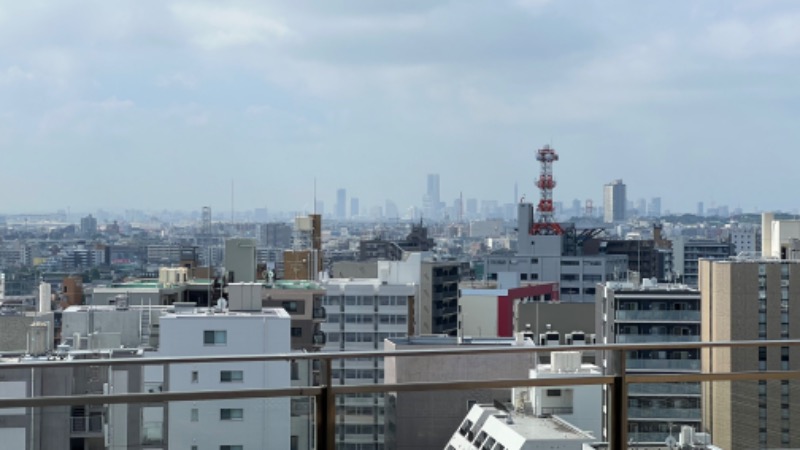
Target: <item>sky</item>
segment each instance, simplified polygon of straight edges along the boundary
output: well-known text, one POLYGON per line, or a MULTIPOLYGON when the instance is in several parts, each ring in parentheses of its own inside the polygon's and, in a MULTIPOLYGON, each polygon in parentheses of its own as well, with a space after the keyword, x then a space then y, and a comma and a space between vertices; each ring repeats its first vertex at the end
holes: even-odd
POLYGON ((458 196, 513 202, 514 182, 528 199, 537 198, 535 151, 547 143, 557 150, 555 200, 570 204, 573 199, 602 201, 602 185, 620 177, 626 183, 629 200, 661 196, 664 209, 694 211, 696 201, 748 210, 797 208, 795 173, 800 159, 800 1, 491 0, 319 1, 48 1, 0 2, 0 212, 39 212, 60 209, 123 209, 230 210, 232 181, 236 209, 311 210, 316 179, 317 196, 331 212, 338 187, 359 198, 362 210, 392 198, 401 209, 422 203, 428 173, 440 173, 442 200, 449 203, 458 196))

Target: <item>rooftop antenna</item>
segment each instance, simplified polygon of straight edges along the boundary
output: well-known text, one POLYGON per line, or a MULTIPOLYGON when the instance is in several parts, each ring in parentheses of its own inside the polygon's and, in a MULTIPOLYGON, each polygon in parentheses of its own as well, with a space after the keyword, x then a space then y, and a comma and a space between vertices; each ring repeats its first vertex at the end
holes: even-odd
POLYGON ((313 214, 316 215, 317 197, 317 181, 315 176, 314 178, 314 183, 313 202, 313 214))
POLYGON ((234 222, 234 181, 232 178, 231 183, 231 223, 233 226, 234 222))

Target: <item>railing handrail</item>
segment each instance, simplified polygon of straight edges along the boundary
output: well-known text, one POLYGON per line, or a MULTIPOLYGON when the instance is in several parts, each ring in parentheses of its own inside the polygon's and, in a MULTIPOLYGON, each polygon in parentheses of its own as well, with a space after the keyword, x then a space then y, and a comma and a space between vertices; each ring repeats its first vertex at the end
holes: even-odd
POLYGON ((257 362, 317 360, 335 360, 355 358, 430 356, 505 353, 528 353, 535 354, 559 351, 607 351, 611 352, 656 349, 663 350, 678 349, 682 350, 691 349, 722 348, 783 347, 800 346, 800 339, 776 340, 719 341, 711 342, 651 342, 643 343, 535 346, 525 345, 499 345, 490 343, 482 344, 471 344, 469 348, 403 349, 391 351, 386 350, 265 354, 201 356, 164 357, 112 358, 95 359, 65 360, 61 359, 0 363, 0 369, 84 366, 113 366, 130 365, 139 366, 186 363, 257 362))

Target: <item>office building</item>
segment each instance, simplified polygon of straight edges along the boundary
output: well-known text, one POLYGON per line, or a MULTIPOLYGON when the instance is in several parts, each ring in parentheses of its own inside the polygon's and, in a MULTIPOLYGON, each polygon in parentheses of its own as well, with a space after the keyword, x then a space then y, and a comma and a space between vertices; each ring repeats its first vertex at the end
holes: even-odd
POLYGON ((653 197, 650 202, 648 208, 648 216, 652 217, 657 218, 661 216, 661 197, 653 197))
POLYGON ((259 247, 268 248, 287 249, 291 247, 292 241, 292 227, 286 223, 266 223, 264 224, 258 224, 258 230, 259 234, 258 239, 258 243, 259 247))
POLYGON ((627 203, 626 196, 626 186, 621 179, 617 179, 608 184, 604 185, 603 197, 604 201, 603 205, 604 209, 604 222, 609 223, 616 223, 624 221, 626 217, 626 207, 627 203))
POLYGON ((625 279, 628 268, 627 258, 623 255, 581 255, 577 250, 579 242, 576 236, 580 230, 576 230, 567 224, 562 224, 569 231, 563 234, 536 235, 532 233, 534 223, 533 204, 521 202, 518 206, 517 243, 516 256, 491 255, 486 258, 485 269, 486 277, 491 281, 498 281, 501 288, 512 288, 529 281, 538 282, 559 282, 560 286, 559 299, 564 302, 593 302, 597 283, 625 279))
MULTIPOLYGON (((659 284, 645 278, 642 284, 609 282, 602 285, 597 294, 596 311, 596 343, 611 344, 700 342, 700 291, 685 285, 659 284)), ((672 426, 686 425, 699 430, 701 423, 701 399, 699 383, 655 383, 651 384, 630 384, 628 394, 628 438, 634 442, 663 442, 670 435, 672 426)), ((628 373, 675 373, 700 372, 700 355, 697 349, 676 349, 663 351, 647 350, 629 351, 625 362, 628 373)), ((613 373, 616 367, 613 355, 607 355, 604 361, 607 373, 613 373)))
POLYGON ((354 219, 359 217, 360 215, 359 203, 359 199, 356 197, 351 197, 350 204, 350 217, 354 219))
POLYGON ((440 183, 439 174, 428 174, 427 177, 426 192, 423 198, 423 217, 435 220, 440 219, 442 206, 440 195, 440 183))
MULTIPOLYGON (((700 260, 700 290, 702 294, 702 318, 701 337, 704 342, 750 340, 780 340, 800 337, 800 321, 797 314, 800 309, 800 260, 752 259, 700 260)), ((731 449, 773 448, 797 448, 800 444, 800 380, 788 378, 760 381, 738 381, 705 383, 703 387, 703 423, 721 447, 731 449)), ((797 371, 800 367, 800 347, 774 347, 707 349, 702 352, 702 372, 797 371)))
POLYGON ((347 207, 346 203, 347 199, 346 191, 343 187, 337 190, 335 208, 335 218, 339 220, 345 220, 347 217, 346 211, 347 207))
POLYGON ((97 232, 97 219, 90 214, 88 216, 81 218, 80 225, 80 229, 82 236, 87 237, 93 237, 97 232))

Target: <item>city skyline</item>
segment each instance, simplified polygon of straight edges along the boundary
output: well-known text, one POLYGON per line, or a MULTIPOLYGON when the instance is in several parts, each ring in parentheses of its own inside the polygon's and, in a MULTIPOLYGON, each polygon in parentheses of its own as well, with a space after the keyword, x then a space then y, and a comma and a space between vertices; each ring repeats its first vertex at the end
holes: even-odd
POLYGON ((236 209, 313 210, 315 178, 319 197, 331 205, 330 195, 340 186, 358 195, 363 210, 392 198, 400 207, 418 204, 425 192, 424 176, 432 171, 440 174, 442 202, 459 197, 455 187, 468 186, 464 198, 507 200, 517 180, 520 195, 535 198, 536 149, 550 143, 562 157, 554 169, 557 201, 601 199, 603 183, 621 177, 629 187, 631 199, 662 196, 665 210, 693 211, 699 190, 706 205, 724 204, 747 211, 793 209, 794 200, 779 176, 761 178, 757 189, 742 181, 750 167, 740 163, 757 149, 759 160, 772 167, 789 167, 800 162, 796 152, 786 151, 800 139, 795 130, 797 109, 793 102, 800 34, 792 25, 800 10, 795 2, 570 2, 527 0, 495 2, 405 2, 401 4, 363 4, 342 0, 324 5, 292 2, 218 4, 214 2, 116 3, 113 7, 97 0, 64 4, 9 3, 0 7, 0 146, 6 159, 0 166, 0 190, 7 193, 0 209, 16 212, 119 207, 169 209, 208 205, 220 210, 229 208, 230 179, 236 184, 236 209))

